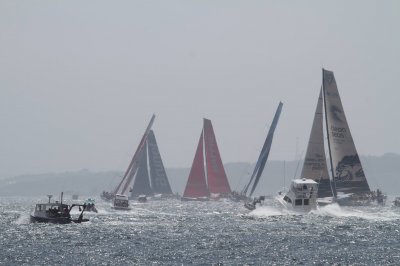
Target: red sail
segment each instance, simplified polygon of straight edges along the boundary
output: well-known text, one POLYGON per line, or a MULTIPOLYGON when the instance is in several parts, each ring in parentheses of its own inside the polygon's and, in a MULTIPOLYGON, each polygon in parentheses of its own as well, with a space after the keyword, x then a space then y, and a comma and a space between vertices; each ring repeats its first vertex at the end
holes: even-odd
POLYGON ((204 166, 203 149, 203 133, 202 131, 200 138, 192 166, 183 196, 184 197, 192 198, 207 197, 209 196, 209 193, 207 187, 205 176, 204 166))
POLYGON ((231 192, 231 191, 227 177, 224 168, 218 148, 215 136, 212 125, 210 120, 204 118, 204 133, 205 151, 207 170, 207 176, 208 188, 210 193, 221 194, 227 194, 231 192))

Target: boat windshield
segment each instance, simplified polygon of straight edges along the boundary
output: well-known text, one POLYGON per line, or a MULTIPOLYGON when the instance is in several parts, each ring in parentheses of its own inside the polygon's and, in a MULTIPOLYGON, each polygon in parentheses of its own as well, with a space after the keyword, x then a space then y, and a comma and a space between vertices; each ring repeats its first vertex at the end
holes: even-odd
POLYGON ((119 206, 129 207, 128 206, 128 201, 126 200, 115 199, 114 201, 114 205, 119 206))
POLYGON ((35 209, 37 210, 35 211, 47 211, 51 210, 58 211, 68 209, 69 206, 64 204, 37 204, 35 209))

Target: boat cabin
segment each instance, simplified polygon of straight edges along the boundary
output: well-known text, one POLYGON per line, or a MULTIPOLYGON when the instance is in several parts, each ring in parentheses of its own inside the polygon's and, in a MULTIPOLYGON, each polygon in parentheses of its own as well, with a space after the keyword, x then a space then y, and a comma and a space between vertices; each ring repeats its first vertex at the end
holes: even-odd
POLYGON ((284 206, 289 209, 298 211, 307 212, 313 209, 316 209, 317 205, 317 201, 318 183, 311 179, 307 179, 303 178, 304 179, 296 179, 292 181, 289 191, 286 193, 281 193, 278 197, 278 201, 284 206))
POLYGON ((125 195, 116 194, 113 200, 113 206, 111 206, 115 209, 122 210, 130 210, 128 197, 129 196, 125 195))
POLYGON ((69 217, 69 206, 65 204, 61 204, 57 202, 53 203, 39 204, 36 204, 35 211, 35 216, 52 217, 69 217))

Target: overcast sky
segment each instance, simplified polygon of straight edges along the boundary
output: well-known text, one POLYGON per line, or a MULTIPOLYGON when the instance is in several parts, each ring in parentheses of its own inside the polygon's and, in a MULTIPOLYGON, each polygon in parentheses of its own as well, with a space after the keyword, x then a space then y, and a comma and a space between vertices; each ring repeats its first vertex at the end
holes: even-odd
POLYGON ((400 1, 236 1, 232 0, 208 1, 0 1, 0 178, 22 174, 85 169, 95 170, 125 170, 153 112, 157 116, 153 127, 166 167, 189 167, 192 163, 204 116, 212 120, 223 162, 255 162, 279 102, 284 102, 282 114, 276 130, 270 159, 293 160, 305 151, 321 84, 321 67, 334 71, 348 121, 359 153, 363 155, 381 155, 387 152, 400 153, 400 127, 398 103, 400 99, 400 1))

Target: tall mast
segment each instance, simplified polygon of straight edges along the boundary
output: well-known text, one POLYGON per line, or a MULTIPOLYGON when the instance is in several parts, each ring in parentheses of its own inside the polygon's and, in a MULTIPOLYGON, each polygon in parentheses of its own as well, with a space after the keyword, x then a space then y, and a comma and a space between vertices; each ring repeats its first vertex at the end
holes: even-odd
POLYGON ((338 197, 337 196, 335 180, 333 165, 332 158, 330 143, 329 131, 328 124, 327 116, 326 99, 326 92, 324 86, 324 70, 322 67, 322 88, 324 93, 323 97, 324 101, 324 110, 325 116, 326 128, 328 143, 328 147, 330 162, 331 169, 332 175, 331 183, 331 187, 333 195, 334 198, 338 197))

